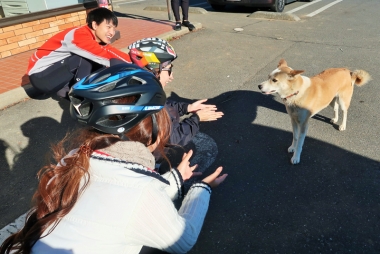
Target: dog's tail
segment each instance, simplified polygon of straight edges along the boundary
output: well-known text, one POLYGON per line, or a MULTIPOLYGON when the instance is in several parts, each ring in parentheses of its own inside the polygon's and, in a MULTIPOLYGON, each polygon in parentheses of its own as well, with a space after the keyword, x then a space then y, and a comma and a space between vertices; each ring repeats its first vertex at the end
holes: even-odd
POLYGON ((356 84, 357 86, 361 86, 366 84, 367 82, 371 80, 371 78, 370 74, 363 70, 356 70, 350 73, 351 75, 352 85, 356 84))

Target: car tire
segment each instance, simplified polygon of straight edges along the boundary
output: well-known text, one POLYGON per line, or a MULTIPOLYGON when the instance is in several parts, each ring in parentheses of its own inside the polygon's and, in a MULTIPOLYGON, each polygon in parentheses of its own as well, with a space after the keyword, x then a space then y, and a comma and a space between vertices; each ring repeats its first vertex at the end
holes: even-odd
POLYGON ((284 9, 285 4, 285 0, 275 0, 274 4, 270 7, 271 11, 278 12, 282 12, 284 9))
POLYGON ((217 11, 222 11, 225 7, 225 5, 222 5, 210 4, 213 9, 217 11))

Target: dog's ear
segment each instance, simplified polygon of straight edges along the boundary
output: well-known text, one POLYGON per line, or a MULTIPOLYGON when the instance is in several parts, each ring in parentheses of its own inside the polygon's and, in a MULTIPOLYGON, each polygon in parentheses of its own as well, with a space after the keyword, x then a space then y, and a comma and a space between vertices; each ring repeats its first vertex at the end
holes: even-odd
POLYGON ((292 71, 288 74, 293 77, 299 74, 301 74, 305 72, 304 70, 290 70, 292 71))
POLYGON ((283 67, 287 67, 288 66, 286 61, 284 60, 286 59, 281 59, 279 62, 278 67, 277 65, 278 68, 283 67))

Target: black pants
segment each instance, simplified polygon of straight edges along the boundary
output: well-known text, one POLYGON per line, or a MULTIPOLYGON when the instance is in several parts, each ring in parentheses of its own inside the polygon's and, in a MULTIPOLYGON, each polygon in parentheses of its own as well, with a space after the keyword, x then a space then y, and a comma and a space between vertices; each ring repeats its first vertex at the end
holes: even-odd
POLYGON ((176 21, 180 21, 181 19, 180 20, 179 5, 181 1, 181 5, 183 20, 188 20, 189 2, 191 0, 171 0, 171 4, 174 15, 176 21))
MULTIPOLYGON (((61 97, 65 97, 69 91, 70 87, 76 83, 90 74, 104 67, 104 66, 92 61, 82 57, 78 55, 72 55, 60 61, 55 63, 40 73, 36 73, 29 76, 31 84, 40 91, 48 94, 56 92, 61 97)), ((125 63, 121 60, 117 59, 110 59, 110 66, 120 63, 125 63)))
POLYGON ((38 73, 35 73, 29 76, 30 81, 33 86, 40 91, 48 94, 56 92, 60 90, 66 86, 68 87, 88 75, 93 71, 102 67, 101 65, 81 57, 77 55, 72 55, 60 61, 55 63, 46 69, 38 73))

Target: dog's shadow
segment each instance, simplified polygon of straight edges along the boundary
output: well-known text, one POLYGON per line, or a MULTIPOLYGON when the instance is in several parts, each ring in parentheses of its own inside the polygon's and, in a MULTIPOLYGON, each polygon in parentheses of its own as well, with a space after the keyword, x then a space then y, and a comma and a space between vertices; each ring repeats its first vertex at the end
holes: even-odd
MULTIPOLYGON (((208 175, 219 166, 223 166, 224 172, 229 174, 225 182, 213 192, 211 205, 200 236, 197 243, 190 253, 207 253, 211 250, 216 253, 250 253, 254 248, 256 253, 272 253, 276 249, 291 253, 306 253, 311 250, 322 252, 342 252, 346 247, 362 253, 371 253, 380 247, 374 236, 380 234, 380 228, 371 226, 371 222, 378 221, 378 213, 373 211, 380 209, 380 196, 373 193, 379 193, 380 179, 380 161, 358 154, 329 143, 307 136, 305 142, 300 164, 291 166, 290 159, 292 155, 286 152, 292 140, 290 120, 282 103, 254 91, 230 91, 209 99, 207 103, 216 105, 225 115, 215 122, 201 122, 200 131, 212 137, 217 144, 218 152, 216 160, 204 174, 208 175), (283 123, 288 131, 261 124, 263 118, 268 117, 261 108, 273 110, 270 121, 283 123), (353 244, 353 238, 355 242, 374 242, 365 246, 353 244), (216 246, 213 241, 219 241, 216 246)), ((192 102, 173 93, 168 99, 192 102)), ((331 124, 329 118, 316 114, 315 119, 331 124)), ((351 142, 359 142, 360 137, 349 137, 351 142)))

